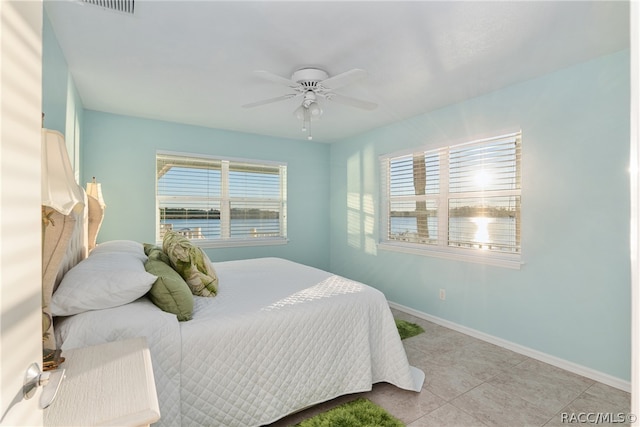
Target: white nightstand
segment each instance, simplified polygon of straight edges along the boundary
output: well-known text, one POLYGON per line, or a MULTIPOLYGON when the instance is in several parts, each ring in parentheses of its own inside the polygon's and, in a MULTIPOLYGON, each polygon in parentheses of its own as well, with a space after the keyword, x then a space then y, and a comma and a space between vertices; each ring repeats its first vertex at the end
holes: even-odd
POLYGON ((90 347, 76 349, 62 352, 65 361, 60 367, 66 369, 66 373, 56 398, 49 408, 44 410, 44 426, 141 426, 148 425, 159 420, 160 415, 149 349, 145 338, 136 338, 128 340, 113 342, 90 347))

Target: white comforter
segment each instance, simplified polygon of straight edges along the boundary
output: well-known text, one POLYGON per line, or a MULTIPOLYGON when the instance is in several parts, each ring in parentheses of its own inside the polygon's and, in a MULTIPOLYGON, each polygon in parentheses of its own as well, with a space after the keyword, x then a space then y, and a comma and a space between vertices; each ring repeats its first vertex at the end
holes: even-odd
POLYGON ((313 268, 277 258, 260 259, 214 263, 220 282, 220 293, 214 298, 195 297, 194 319, 179 323, 173 316, 159 310, 144 298, 122 307, 85 313, 64 319, 56 325, 63 350, 131 337, 146 336, 149 341, 161 412, 160 424, 168 426, 257 426, 269 423, 297 410, 344 394, 370 390, 373 383, 385 381, 407 390, 420 391, 425 374, 409 365, 384 295, 371 287, 313 268))

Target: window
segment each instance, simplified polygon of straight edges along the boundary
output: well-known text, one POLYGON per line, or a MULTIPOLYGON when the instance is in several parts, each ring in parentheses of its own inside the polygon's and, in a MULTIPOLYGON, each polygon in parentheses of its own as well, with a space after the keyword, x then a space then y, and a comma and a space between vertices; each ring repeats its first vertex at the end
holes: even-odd
POLYGON ((521 133, 511 134, 433 150, 381 156, 382 202, 381 248, 496 264, 512 267, 519 267, 521 244, 521 133))
POLYGON ((204 246, 216 246, 273 244, 286 243, 286 164, 261 161, 215 158, 206 156, 158 152, 156 156, 157 172, 156 198, 157 208, 157 237, 161 242, 167 230, 173 230, 204 246))

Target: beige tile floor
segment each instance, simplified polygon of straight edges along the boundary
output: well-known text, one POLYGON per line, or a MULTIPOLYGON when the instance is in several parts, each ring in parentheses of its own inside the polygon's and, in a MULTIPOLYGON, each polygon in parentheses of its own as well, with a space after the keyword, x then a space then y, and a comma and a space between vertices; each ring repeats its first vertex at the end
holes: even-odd
POLYGON ((344 396, 286 417, 268 427, 290 426, 347 401, 360 397, 365 397, 376 403, 410 427, 539 426, 551 427, 596 424, 592 422, 579 423, 576 418, 593 421, 597 413, 610 414, 617 422, 597 424, 622 426, 630 424, 617 418, 618 414, 627 414, 630 410, 630 394, 558 368, 399 311, 393 310, 395 316, 422 325, 426 332, 403 341, 410 364, 424 370, 426 377, 421 393, 405 391, 385 383, 376 384, 370 392, 344 396))

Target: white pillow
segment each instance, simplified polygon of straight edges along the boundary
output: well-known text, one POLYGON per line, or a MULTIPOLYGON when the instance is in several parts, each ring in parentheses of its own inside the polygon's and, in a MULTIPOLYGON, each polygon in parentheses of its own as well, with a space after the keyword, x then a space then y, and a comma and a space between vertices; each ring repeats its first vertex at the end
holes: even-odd
POLYGON ((134 255, 139 258, 144 262, 148 259, 145 253, 143 244, 139 242, 128 240, 111 240, 99 244, 91 250, 90 255, 92 256, 97 254, 110 253, 126 253, 134 255))
POLYGON ((106 252, 104 253, 94 253, 67 272, 53 296, 50 303, 51 313, 55 316, 67 316, 87 311, 114 307, 126 304, 135 300, 146 294, 150 289, 157 277, 145 271, 143 262, 136 254, 128 253, 106 252))

